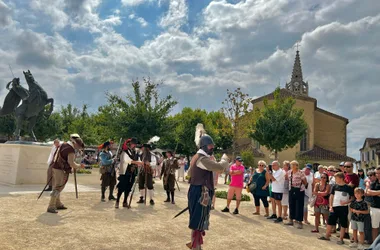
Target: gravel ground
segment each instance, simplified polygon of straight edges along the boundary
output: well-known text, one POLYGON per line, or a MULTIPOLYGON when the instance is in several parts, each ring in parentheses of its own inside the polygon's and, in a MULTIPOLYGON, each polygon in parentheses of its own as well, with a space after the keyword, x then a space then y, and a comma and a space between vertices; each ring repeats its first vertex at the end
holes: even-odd
MULTIPOLYGON (((189 240, 191 231, 187 228, 188 220, 188 212, 173 220, 173 216, 188 205, 186 196, 187 184, 180 182, 181 191, 177 193, 176 205, 166 204, 163 201, 166 197, 162 189, 161 181, 156 180, 156 206, 135 204, 139 195, 135 194, 131 209, 114 209, 114 202, 100 203, 100 192, 94 192, 93 188, 97 186, 98 175, 94 174, 90 176, 78 176, 78 183, 90 186, 89 191, 80 193, 77 200, 71 188, 61 195, 63 203, 70 209, 54 214, 45 213, 50 197, 45 193, 40 200, 36 201, 37 194, 23 193, 4 194, 0 196, 0 249, 36 249, 40 250, 47 249, 142 249, 187 249, 185 245, 189 240)), ((331 242, 323 242, 317 239, 317 235, 310 233, 312 226, 305 226, 303 230, 276 224, 260 216, 251 215, 254 209, 251 202, 242 202, 240 215, 225 214, 219 211, 225 207, 225 200, 217 199, 216 204, 216 210, 212 211, 210 230, 206 232, 204 250, 243 249, 318 249, 330 250, 348 249, 348 240, 345 246, 336 245, 337 237, 333 236, 331 242)), ((226 189, 226 185, 219 185, 219 190, 226 189)), ((235 204, 233 201, 230 209, 234 209, 235 204)))

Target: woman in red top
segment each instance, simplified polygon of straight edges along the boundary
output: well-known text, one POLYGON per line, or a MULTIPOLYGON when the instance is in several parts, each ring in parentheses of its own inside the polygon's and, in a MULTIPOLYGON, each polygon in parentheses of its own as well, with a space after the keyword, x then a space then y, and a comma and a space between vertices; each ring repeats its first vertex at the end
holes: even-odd
POLYGON ((314 188, 313 195, 316 195, 317 197, 314 207, 315 219, 315 229, 310 232, 316 233, 319 233, 320 215, 322 214, 325 221, 327 221, 328 216, 329 212, 329 196, 331 187, 330 186, 328 182, 328 176, 325 172, 320 175, 320 182, 317 183, 314 188))

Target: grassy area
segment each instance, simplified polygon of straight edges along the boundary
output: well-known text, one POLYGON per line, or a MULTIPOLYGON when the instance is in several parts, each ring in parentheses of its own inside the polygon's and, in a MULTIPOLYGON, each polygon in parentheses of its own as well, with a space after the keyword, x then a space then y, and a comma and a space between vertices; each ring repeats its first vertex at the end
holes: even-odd
POLYGON ((77 172, 79 174, 90 174, 93 172, 91 170, 83 169, 78 169, 77 172))
MULTIPOLYGON (((216 193, 215 193, 217 198, 227 199, 227 191, 216 191, 216 193)), ((241 201, 251 201, 251 199, 249 195, 243 194, 242 193, 242 197, 241 201)), ((236 200, 236 196, 234 194, 233 200, 236 200)))

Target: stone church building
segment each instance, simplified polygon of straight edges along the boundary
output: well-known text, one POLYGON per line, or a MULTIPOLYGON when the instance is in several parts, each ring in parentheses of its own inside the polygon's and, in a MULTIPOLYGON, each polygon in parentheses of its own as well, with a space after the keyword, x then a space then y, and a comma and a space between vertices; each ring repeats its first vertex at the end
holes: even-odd
MULTIPOLYGON (((331 165, 338 166, 341 161, 350 161, 355 162, 355 159, 347 156, 347 129, 348 119, 318 107, 317 100, 309 95, 309 84, 303 80, 300 56, 299 51, 297 50, 291 78, 290 82, 286 83, 286 86, 280 90, 280 96, 285 97, 293 97, 296 101, 294 108, 304 109, 304 118, 308 126, 308 130, 302 139, 295 147, 278 153, 278 157, 279 161, 300 159, 300 162, 309 162, 314 164, 331 165)), ((253 150, 255 157, 255 163, 259 160, 264 160, 268 163, 274 160, 274 155, 266 148, 259 145, 259 143, 247 138, 243 138, 238 141, 238 150, 242 150, 246 149, 253 150)), ((264 106, 264 99, 270 100, 274 98, 273 92, 269 94, 253 100, 253 110, 264 106)))

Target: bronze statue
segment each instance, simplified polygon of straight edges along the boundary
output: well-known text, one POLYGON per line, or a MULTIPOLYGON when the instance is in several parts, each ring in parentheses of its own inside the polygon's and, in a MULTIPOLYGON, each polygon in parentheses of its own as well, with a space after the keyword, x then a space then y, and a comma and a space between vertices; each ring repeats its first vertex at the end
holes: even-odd
POLYGON ((33 129, 36 123, 38 116, 41 112, 45 112, 45 106, 50 104, 50 109, 44 114, 48 117, 52 114, 54 101, 52 98, 48 98, 47 94, 44 90, 35 80, 31 72, 28 70, 27 72, 23 72, 27 83, 30 90, 28 90, 20 85, 20 78, 15 78, 10 82, 8 83, 6 87, 9 91, 4 101, 4 104, 2 108, 0 108, 0 116, 4 116, 15 112, 16 122, 16 129, 14 133, 16 140, 20 140, 20 134, 22 125, 26 120, 28 123, 28 127, 29 135, 34 139, 32 140, 37 141, 33 129), (22 104, 18 106, 20 103, 22 99, 22 104))

